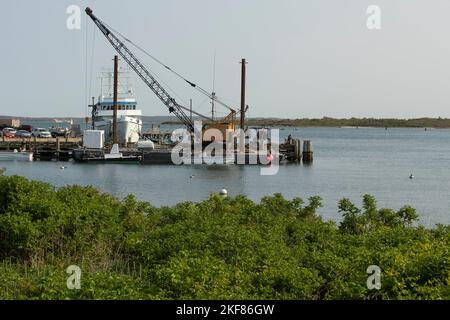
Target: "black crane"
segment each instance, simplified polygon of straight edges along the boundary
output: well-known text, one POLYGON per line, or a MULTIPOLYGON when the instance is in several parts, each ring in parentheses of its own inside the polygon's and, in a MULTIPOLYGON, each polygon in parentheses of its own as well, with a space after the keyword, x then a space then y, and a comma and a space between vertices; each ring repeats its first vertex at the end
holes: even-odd
MULTIPOLYGON (((145 83, 157 96, 169 110, 169 112, 174 114, 187 128, 190 132, 194 132, 194 123, 184 111, 192 111, 188 108, 183 106, 176 102, 154 77, 147 69, 133 54, 117 36, 100 20, 94 15, 92 10, 88 7, 85 11, 87 15, 91 18, 113 47, 128 64, 139 76, 145 83)), ((210 121, 214 120, 197 112, 193 111, 191 112, 210 121)))

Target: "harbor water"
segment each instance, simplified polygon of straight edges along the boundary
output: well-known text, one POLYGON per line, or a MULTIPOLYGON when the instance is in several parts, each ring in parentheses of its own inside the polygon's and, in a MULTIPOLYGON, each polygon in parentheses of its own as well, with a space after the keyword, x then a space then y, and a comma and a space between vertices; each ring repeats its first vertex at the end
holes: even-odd
POLYGON ((157 206, 173 205, 183 201, 200 201, 209 197, 210 192, 219 193, 224 187, 230 196, 243 194, 256 201, 267 195, 282 193, 286 198, 301 197, 305 199, 317 195, 323 199, 324 206, 318 212, 326 220, 341 221, 337 205, 340 198, 347 197, 360 206, 362 194, 370 194, 376 197, 379 207, 398 209, 404 205, 410 205, 417 209, 421 224, 432 226, 439 223, 450 225, 450 130, 445 129, 401 128, 396 129, 364 128, 281 128, 280 134, 283 139, 290 133, 293 138, 313 140, 314 160, 313 165, 291 164, 281 165, 277 174, 272 176, 260 175, 260 166, 217 165, 213 166, 201 165, 182 166, 166 165, 84 164, 71 162, 63 164, 68 168, 62 170, 59 162, 0 161, 0 167, 6 167, 5 175, 20 175, 33 179, 45 181, 57 186, 74 185, 91 185, 121 198, 133 193, 140 200, 148 201, 157 206))

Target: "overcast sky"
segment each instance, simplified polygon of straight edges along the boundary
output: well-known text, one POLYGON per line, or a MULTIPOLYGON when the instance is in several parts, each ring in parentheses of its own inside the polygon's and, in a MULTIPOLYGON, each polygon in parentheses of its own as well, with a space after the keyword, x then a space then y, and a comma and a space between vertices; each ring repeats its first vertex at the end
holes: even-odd
MULTIPOLYGON (((240 58, 248 59, 247 102, 250 107, 249 116, 304 118, 309 117, 392 117, 409 118, 425 116, 450 118, 450 1, 446 0, 308 0, 129 0, 125 1, 97 0, 90 1, 40 0, 2 0, 0 16, 1 40, 0 114, 22 116, 85 116, 90 97, 99 95, 99 73, 102 67, 112 67, 113 49, 84 13, 84 8, 89 5, 98 17, 176 70, 209 91, 212 91, 214 54, 216 58, 215 92, 225 101, 238 107, 240 99, 240 58), (66 8, 74 3, 82 8, 81 30, 68 30, 66 8), (381 30, 369 30, 366 26, 368 5, 378 5, 381 9, 381 30)), ((147 57, 137 54, 175 93, 176 100, 186 105, 192 97, 196 111, 208 113, 211 107, 204 97, 164 70, 147 57)), ((166 107, 136 78, 135 92, 144 115, 168 115, 166 107)), ((225 109, 219 109, 219 114, 225 115, 225 109)))

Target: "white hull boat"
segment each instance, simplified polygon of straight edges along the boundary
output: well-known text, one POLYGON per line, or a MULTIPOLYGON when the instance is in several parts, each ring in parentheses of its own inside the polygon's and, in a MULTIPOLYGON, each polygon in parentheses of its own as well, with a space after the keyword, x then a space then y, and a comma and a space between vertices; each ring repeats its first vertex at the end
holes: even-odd
MULTIPOLYGON (((126 75, 130 72, 122 69, 119 73, 118 95, 117 104, 117 123, 119 144, 124 145, 130 143, 138 143, 142 129, 142 111, 137 108, 137 102, 133 94, 132 88, 128 81, 130 77, 126 75)), ((104 72, 104 76, 101 78, 102 84, 102 91, 96 104, 91 105, 92 109, 92 130, 103 130, 106 144, 112 142, 112 132, 114 112, 113 91, 112 83, 114 72, 104 72)))
POLYGON ((11 161, 15 160, 32 161, 33 159, 33 153, 29 152, 20 152, 16 150, 14 151, 0 151, 0 161, 11 161))

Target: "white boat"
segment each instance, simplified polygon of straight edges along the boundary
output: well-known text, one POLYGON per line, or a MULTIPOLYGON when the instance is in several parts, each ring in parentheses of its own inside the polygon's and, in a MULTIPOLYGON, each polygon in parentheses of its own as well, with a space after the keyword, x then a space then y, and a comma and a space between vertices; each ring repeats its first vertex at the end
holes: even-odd
MULTIPOLYGON (((122 68, 119 74, 117 110, 117 121, 119 144, 138 143, 142 129, 142 111, 137 108, 137 102, 133 94, 132 88, 129 83, 128 70, 123 71, 122 68)), ((97 130, 104 130, 105 134, 105 143, 112 142, 112 133, 114 109, 113 100, 113 72, 103 72, 104 76, 101 78, 102 82, 102 92, 96 104, 90 106, 92 109, 92 129, 97 130)))
POLYGON ((32 161, 33 159, 33 153, 31 152, 25 151, 27 152, 20 152, 16 150, 12 150, 14 151, 0 151, 0 161, 8 161, 17 160, 32 161))

